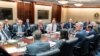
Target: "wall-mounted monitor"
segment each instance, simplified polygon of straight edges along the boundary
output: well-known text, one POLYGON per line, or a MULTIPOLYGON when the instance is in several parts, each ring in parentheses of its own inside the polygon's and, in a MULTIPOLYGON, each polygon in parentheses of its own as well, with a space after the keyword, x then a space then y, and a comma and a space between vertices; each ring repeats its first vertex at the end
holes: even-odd
POLYGON ((49 17, 49 10, 38 10, 38 19, 48 19, 49 17))
POLYGON ((6 8, 0 7, 0 20, 3 20, 7 18, 7 19, 12 20, 13 18, 13 9, 11 8, 6 8))

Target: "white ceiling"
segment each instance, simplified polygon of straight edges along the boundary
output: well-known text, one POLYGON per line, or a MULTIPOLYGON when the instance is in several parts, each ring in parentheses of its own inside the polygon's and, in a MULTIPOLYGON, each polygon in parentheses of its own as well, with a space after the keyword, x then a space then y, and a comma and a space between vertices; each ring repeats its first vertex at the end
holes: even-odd
MULTIPOLYGON (((82 4, 87 5, 92 6, 90 5, 95 6, 95 5, 99 6, 100 4, 100 0, 65 0, 70 2, 69 3, 65 5, 71 5, 75 3, 84 3, 82 4)), ((56 2, 60 0, 20 0, 23 1, 38 1, 42 2, 40 1, 52 2, 58 4, 60 3, 56 2)))

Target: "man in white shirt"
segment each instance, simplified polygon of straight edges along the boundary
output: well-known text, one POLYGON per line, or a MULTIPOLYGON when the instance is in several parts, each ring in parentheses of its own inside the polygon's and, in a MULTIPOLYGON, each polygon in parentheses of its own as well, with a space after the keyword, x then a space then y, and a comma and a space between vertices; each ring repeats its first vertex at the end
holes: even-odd
POLYGON ((57 25, 55 19, 53 19, 51 24, 48 24, 46 28, 47 33, 52 33, 57 31, 57 25))

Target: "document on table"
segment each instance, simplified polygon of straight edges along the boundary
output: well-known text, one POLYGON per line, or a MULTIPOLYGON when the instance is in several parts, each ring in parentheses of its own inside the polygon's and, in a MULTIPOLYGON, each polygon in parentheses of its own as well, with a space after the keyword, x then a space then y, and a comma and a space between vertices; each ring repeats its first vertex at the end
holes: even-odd
POLYGON ((9 53, 21 52, 25 52, 26 51, 26 47, 19 47, 21 48, 13 47, 9 47, 4 49, 9 53))
POLYGON ((15 47, 9 47, 4 49, 9 53, 13 53, 17 52, 17 48, 15 47))

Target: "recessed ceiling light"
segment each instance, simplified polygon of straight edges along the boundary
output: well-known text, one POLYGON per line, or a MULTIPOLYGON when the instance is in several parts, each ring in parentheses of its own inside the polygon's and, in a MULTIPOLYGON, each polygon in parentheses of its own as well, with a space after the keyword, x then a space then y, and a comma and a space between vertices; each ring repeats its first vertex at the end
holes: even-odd
POLYGON ((67 4, 68 2, 69 1, 61 0, 57 2, 60 4, 67 4))
POLYGON ((83 6, 83 4, 81 3, 75 3, 77 4, 73 4, 78 7, 83 6))

